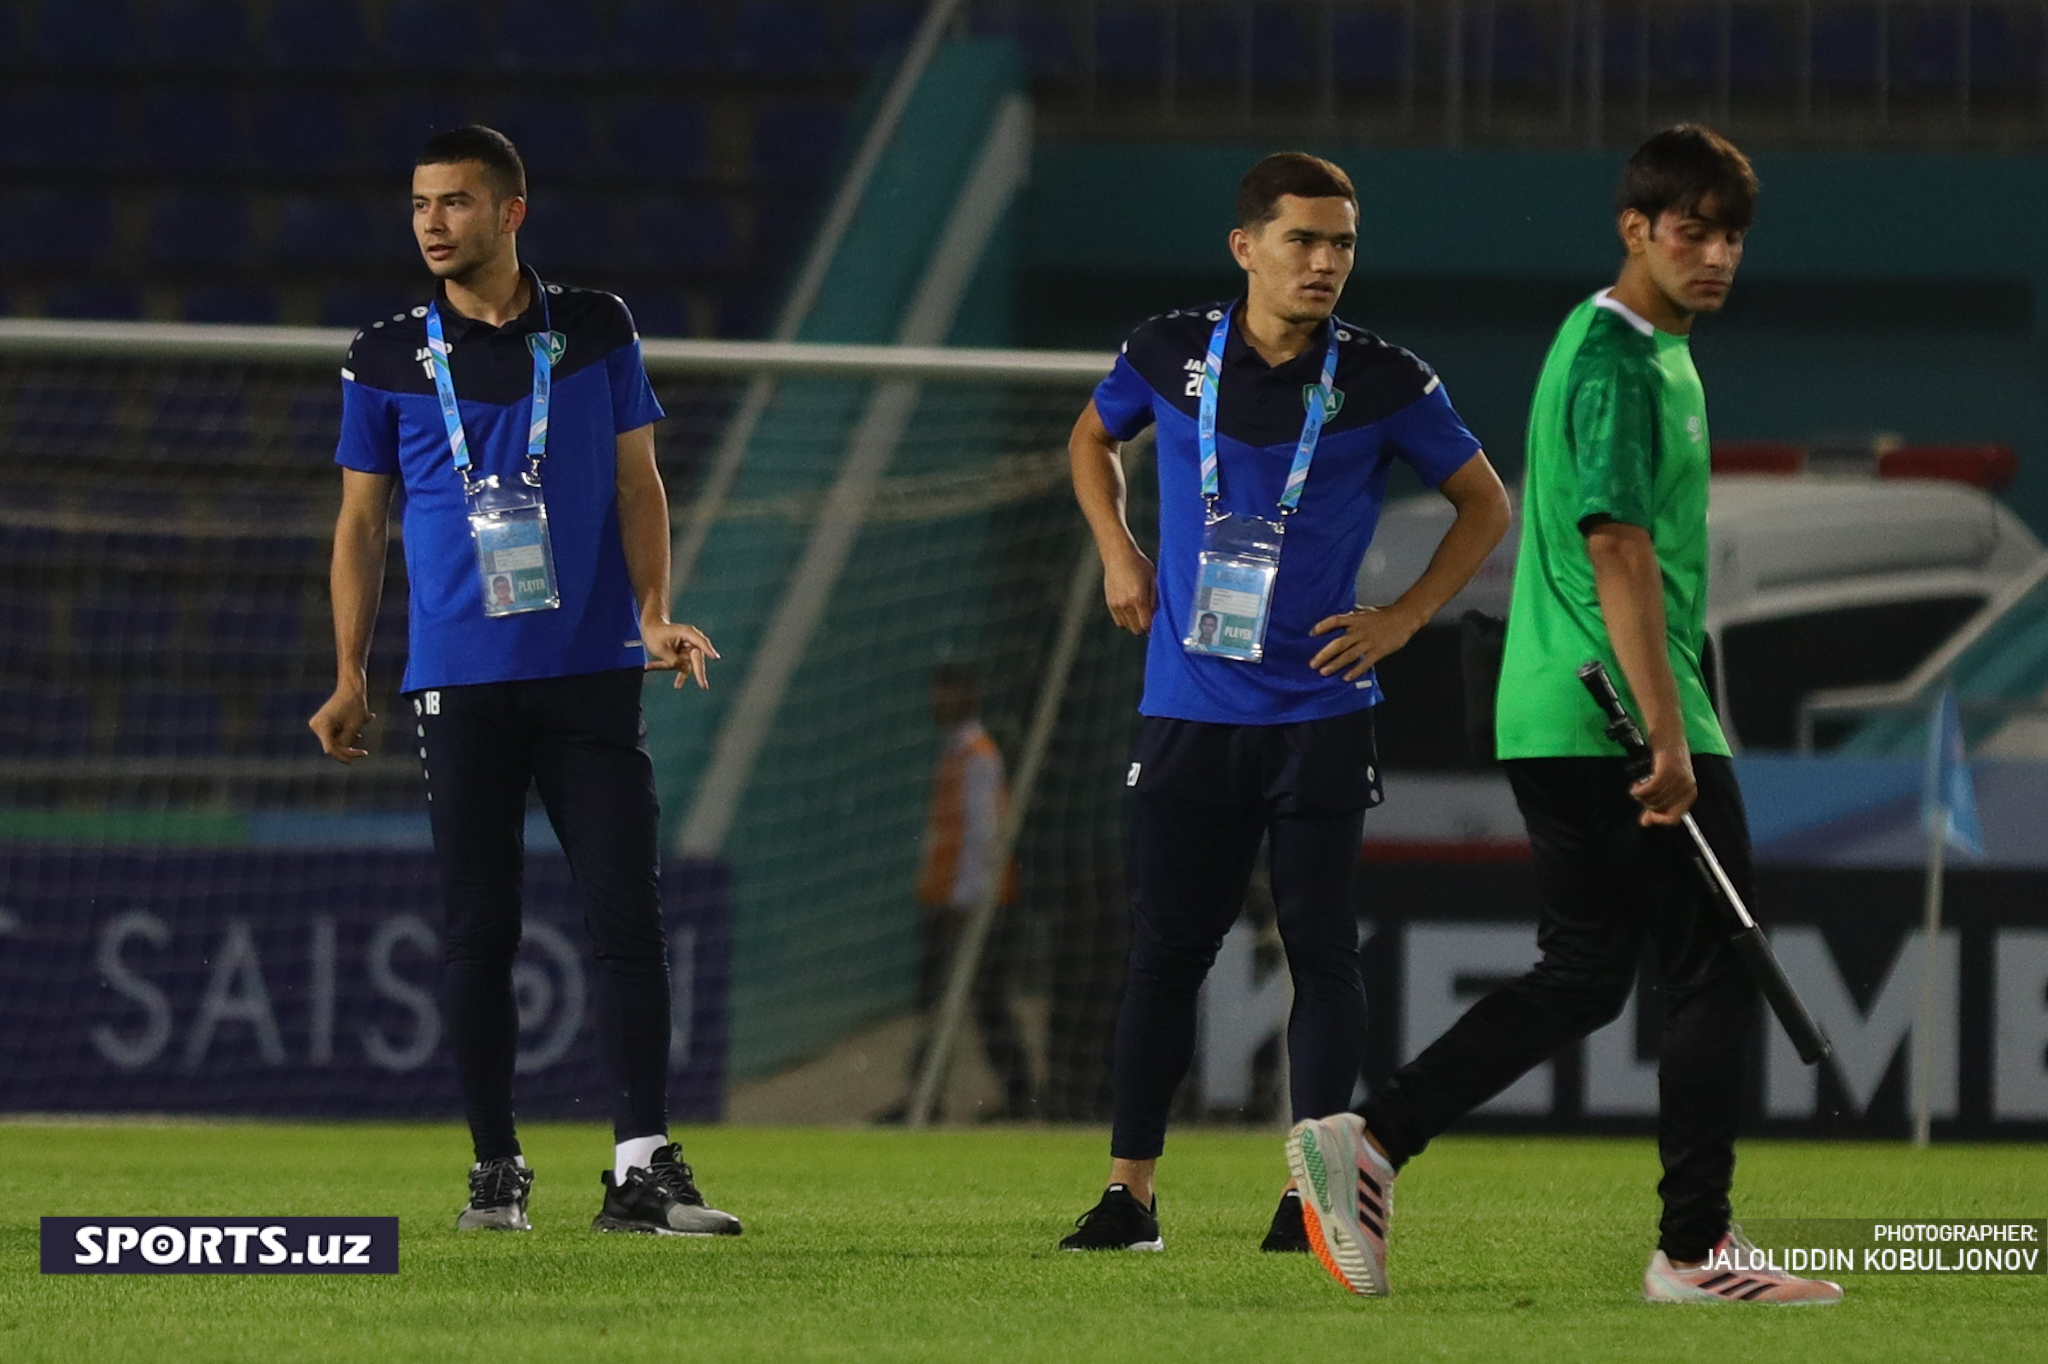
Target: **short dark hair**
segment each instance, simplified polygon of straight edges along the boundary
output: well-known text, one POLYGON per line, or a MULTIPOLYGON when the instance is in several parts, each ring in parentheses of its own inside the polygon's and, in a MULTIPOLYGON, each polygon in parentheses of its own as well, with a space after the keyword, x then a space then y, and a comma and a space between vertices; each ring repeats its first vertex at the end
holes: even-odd
POLYGON ((979 682, 978 671, 972 664, 959 662, 940 662, 933 665, 930 680, 934 687, 957 690, 978 691, 979 682))
POLYGON ((1760 189, 1758 179, 1747 157, 1727 139, 1703 125, 1686 123, 1661 131, 1639 147, 1626 163, 1616 190, 1616 214, 1635 208, 1653 223, 1668 210, 1690 216, 1708 197, 1714 200, 1714 220, 1729 229, 1746 231, 1754 220, 1760 189))
POLYGON ((1236 226, 1250 231, 1278 217, 1280 198, 1290 195, 1307 198, 1339 197, 1356 204, 1356 194, 1352 181, 1340 167, 1325 159, 1301 152, 1278 152, 1264 158, 1247 171, 1239 185, 1236 200, 1236 226))
POLYGON ((415 158, 415 166, 449 164, 476 161, 483 165, 487 182, 496 198, 524 197, 526 193, 526 175, 523 161, 511 140, 499 131, 482 125, 469 125, 435 134, 424 143, 415 158))

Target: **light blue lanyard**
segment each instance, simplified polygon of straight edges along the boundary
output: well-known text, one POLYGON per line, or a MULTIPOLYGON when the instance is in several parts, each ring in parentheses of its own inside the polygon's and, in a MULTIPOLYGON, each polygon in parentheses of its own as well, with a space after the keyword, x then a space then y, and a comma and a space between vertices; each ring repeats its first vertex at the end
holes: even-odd
MULTIPOLYGON (((1212 332, 1204 365, 1198 410, 1198 435, 1202 494, 1214 520, 1214 504, 1221 493, 1216 439, 1217 411, 1222 362, 1234 306, 1226 310, 1212 332)), ((1316 450, 1332 391, 1339 352, 1334 318, 1329 324, 1330 334, 1319 385, 1308 408, 1293 461, 1279 504, 1283 517, 1292 514, 1298 506, 1316 450)))
MULTIPOLYGON (((533 360, 533 388, 527 448, 528 466, 521 477, 529 486, 540 487, 540 468, 546 454, 551 378, 550 344, 554 340, 542 285, 535 277, 531 285, 542 310, 543 330, 526 337, 533 360)), ((470 456, 450 370, 449 350, 438 309, 438 302, 430 303, 425 317, 430 366, 439 403, 444 417, 453 463, 468 489, 472 486, 470 456)))

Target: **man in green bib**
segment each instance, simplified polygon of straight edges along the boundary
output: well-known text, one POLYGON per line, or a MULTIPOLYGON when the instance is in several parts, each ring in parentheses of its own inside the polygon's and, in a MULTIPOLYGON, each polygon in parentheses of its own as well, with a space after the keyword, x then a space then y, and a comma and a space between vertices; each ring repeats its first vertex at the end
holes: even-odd
POLYGON ((1745 900, 1752 900, 1749 837, 1738 786, 1702 671, 1708 568, 1709 441, 1704 394, 1687 342, 1694 319, 1724 305, 1755 210, 1759 184, 1744 154, 1709 129, 1685 124, 1655 135, 1628 160, 1617 194, 1618 231, 1627 254, 1617 282, 1576 307, 1551 345, 1531 408, 1519 548, 1497 707, 1497 749, 1527 824, 1542 901, 1536 966, 1486 997, 1368 1098, 1359 1111, 1298 1124, 1287 1146, 1322 1265, 1354 1293, 1387 1293, 1386 1236, 1395 1173, 1436 1135, 1558 1051, 1617 1017, 1630 996, 1645 939, 1653 945, 1666 1008, 1659 1067, 1660 1236, 1643 1281, 1648 1302, 1835 1302, 1839 1287, 1762 1266, 1730 1223, 1734 1146, 1756 996, 1678 822, 1690 809, 1745 900), (1576 671, 1590 659, 1603 660, 1646 733, 1655 763, 1649 776, 1633 783, 1576 671))

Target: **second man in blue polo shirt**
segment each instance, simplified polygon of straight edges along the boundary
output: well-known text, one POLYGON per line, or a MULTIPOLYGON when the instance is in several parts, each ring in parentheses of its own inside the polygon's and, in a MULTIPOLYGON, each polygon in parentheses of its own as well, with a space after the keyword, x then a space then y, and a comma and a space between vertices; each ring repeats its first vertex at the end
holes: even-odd
MULTIPOLYGON (((1109 1190, 1062 1243, 1064 1249, 1163 1249, 1152 1186, 1171 1101, 1193 1058, 1198 990, 1243 902, 1261 843, 1267 843, 1277 918, 1296 994, 1288 1030, 1291 1105, 1297 1118, 1345 1108, 1358 1079, 1365 1004, 1350 886, 1366 809, 1380 801, 1372 709, 1381 698, 1372 665, 1402 647, 1476 572, 1509 525, 1507 494, 1432 370, 1412 355, 1333 315, 1356 253, 1358 208, 1351 180, 1332 163, 1296 152, 1265 158, 1242 179, 1230 248, 1247 281, 1239 300, 1174 311, 1140 325, 1076 424, 1069 445, 1076 494, 1104 560, 1106 603, 1119 626, 1149 637, 1141 727, 1127 775, 1132 945, 1113 1058, 1114 1126, 1109 1190), (1456 517, 1423 575, 1398 600, 1376 608, 1355 605, 1354 584, 1396 459, 1451 501, 1456 517), (1156 567, 1130 535, 1119 446, 1155 424, 1161 519, 1156 567)), ((1289 1193, 1276 1212, 1266 1249, 1308 1250, 1298 1200, 1289 1193)))

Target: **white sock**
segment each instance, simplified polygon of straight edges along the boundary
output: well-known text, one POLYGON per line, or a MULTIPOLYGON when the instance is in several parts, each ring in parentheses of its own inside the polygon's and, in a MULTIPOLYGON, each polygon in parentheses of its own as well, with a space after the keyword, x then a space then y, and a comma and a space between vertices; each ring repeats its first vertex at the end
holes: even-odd
POLYGON ((622 1184, 631 1169, 647 1167, 654 1152, 669 1143, 669 1137, 664 1133, 650 1136, 629 1139, 615 1144, 614 1171, 614 1184, 622 1184))
MULTIPOLYGON (((512 1158, 518 1168, 522 1169, 527 1168, 527 1163, 522 1155, 516 1155, 512 1158)), ((481 1162, 473 1162, 472 1170, 481 1169, 481 1162)))

